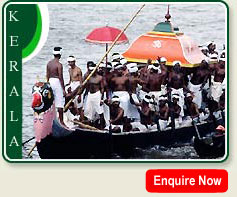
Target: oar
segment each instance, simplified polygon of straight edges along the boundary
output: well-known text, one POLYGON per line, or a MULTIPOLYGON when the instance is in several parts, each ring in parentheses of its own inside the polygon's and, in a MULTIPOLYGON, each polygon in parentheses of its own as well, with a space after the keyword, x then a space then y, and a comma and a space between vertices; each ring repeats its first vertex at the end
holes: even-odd
POLYGON ((36 142, 33 147, 32 147, 27 155, 29 158, 31 155, 31 154, 37 145, 36 142))
POLYGON ((23 146, 27 143, 33 140, 34 139, 36 138, 34 137, 31 138, 22 143, 22 147, 23 146))
POLYGON ((81 87, 78 90, 77 94, 73 96, 68 102, 65 106, 64 108, 64 112, 65 111, 69 108, 70 104, 74 99, 76 96, 76 95, 81 94, 81 93, 83 89, 83 88, 89 80, 91 77, 96 71, 99 66, 103 61, 104 59, 112 49, 113 47, 116 43, 120 37, 125 31, 132 22, 140 12, 143 8, 145 5, 144 3, 138 11, 137 11, 129 22, 120 33, 116 38, 110 47, 101 59, 97 64, 95 68, 94 69, 83 82, 82 84, 77 87, 81 87))
POLYGON ((99 131, 100 130, 94 127, 83 123, 75 120, 70 121, 76 124, 77 124, 83 128, 86 128, 87 129, 99 131))
POLYGON ((157 128, 160 133, 161 130, 160 129, 159 118, 159 114, 158 116, 156 106, 158 105, 156 101, 155 102, 155 97, 153 94, 151 97, 153 100, 154 105, 155 109, 155 113, 157 114, 157 121, 156 119, 157 123, 157 128))
POLYGON ((192 122, 196 132, 198 138, 200 141, 201 137, 199 131, 196 124, 194 120, 192 118, 192 122))

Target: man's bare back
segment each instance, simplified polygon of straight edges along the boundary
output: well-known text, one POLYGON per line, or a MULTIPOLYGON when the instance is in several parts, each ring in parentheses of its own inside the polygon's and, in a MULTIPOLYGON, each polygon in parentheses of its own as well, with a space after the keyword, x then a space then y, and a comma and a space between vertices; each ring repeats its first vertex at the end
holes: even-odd
POLYGON ((54 60, 49 61, 47 65, 47 79, 52 78, 59 78, 59 72, 60 74, 59 69, 61 69, 62 68, 62 64, 56 59, 52 59, 54 60))

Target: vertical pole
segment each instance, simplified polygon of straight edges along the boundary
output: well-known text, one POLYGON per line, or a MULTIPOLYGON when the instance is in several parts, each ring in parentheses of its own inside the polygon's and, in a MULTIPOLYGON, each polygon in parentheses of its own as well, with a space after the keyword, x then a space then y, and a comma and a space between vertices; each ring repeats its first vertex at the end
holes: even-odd
POLYGON ((108 57, 108 53, 107 55, 108 47, 108 43, 106 43, 106 67, 107 69, 108 57))

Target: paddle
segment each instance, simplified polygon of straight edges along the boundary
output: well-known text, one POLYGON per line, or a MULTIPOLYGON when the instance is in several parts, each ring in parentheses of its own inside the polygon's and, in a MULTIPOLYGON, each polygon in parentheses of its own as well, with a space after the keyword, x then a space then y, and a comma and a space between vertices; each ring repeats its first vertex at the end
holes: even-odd
POLYGON ((22 143, 22 147, 23 146, 27 143, 33 140, 34 139, 36 138, 34 137, 31 138, 22 143))
POLYGON ((29 158, 31 154, 37 145, 36 142, 33 147, 32 147, 27 155, 29 158))
POLYGON ((64 108, 64 112, 68 109, 72 101, 75 99, 76 95, 81 94, 85 86, 91 77, 96 71, 97 69, 103 61, 104 59, 112 49, 113 47, 116 43, 120 37, 125 31, 132 22, 140 12, 143 8, 145 5, 144 3, 138 11, 137 11, 129 22, 120 33, 116 38, 110 47, 101 59, 97 64, 94 69, 83 82, 82 84, 78 86, 79 90, 78 88, 77 94, 74 95, 68 102, 65 106, 64 108))
POLYGON ((161 129, 160 131, 159 117, 159 114, 158 116, 156 106, 158 105, 156 101, 155 102, 155 97, 153 94, 151 97, 153 100, 154 105, 155 109, 155 113, 157 116, 156 115, 157 119, 156 121, 157 123, 157 128, 160 133, 161 129))

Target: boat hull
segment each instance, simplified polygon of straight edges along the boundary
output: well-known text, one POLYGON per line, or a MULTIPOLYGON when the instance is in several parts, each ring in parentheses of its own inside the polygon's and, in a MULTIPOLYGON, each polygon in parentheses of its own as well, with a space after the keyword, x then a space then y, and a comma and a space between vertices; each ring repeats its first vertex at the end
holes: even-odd
POLYGON ((202 138, 200 139, 196 137, 194 139, 194 146, 195 150, 201 159, 202 158, 216 158, 223 157, 225 154, 225 135, 220 135, 222 136, 217 136, 211 137, 212 139, 211 138, 212 143, 207 143, 205 138, 202 138))
MULTIPOLYGON (((176 146, 179 144, 187 143, 191 143, 193 136, 197 136, 194 127, 186 127, 184 128, 179 128, 174 131, 170 130, 162 131, 134 132, 111 133, 107 131, 96 131, 77 129, 66 136, 60 137, 55 137, 50 135, 43 139, 37 145, 37 149, 39 153, 40 158, 45 159, 107 159, 114 158, 114 155, 119 155, 119 158, 131 158, 136 148, 147 148, 155 145, 170 146, 176 146)), ((201 136, 205 136, 210 133, 213 132, 215 127, 212 123, 206 123, 204 124, 198 125, 198 129, 201 136)))

